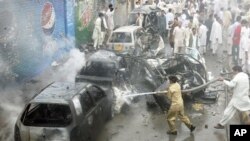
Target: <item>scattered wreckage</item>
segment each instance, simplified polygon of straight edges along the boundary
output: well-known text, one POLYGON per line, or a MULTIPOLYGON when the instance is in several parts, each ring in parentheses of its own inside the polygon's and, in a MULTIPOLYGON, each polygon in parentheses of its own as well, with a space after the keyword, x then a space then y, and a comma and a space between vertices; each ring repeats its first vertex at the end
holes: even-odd
MULTIPOLYGON (((176 75, 178 78, 181 85, 182 90, 185 96, 187 96, 192 99, 196 99, 198 97, 205 100, 209 100, 215 102, 217 98, 217 94, 213 94, 209 93, 209 94, 205 91, 207 86, 216 81, 209 82, 206 67, 204 58, 200 55, 197 49, 191 48, 186 48, 186 54, 178 54, 169 58, 162 58, 154 57, 150 58, 138 59, 140 62, 142 68, 140 74, 144 76, 144 82, 150 85, 146 85, 152 89, 154 91, 166 90, 168 83, 166 80, 169 75, 176 75)), ((156 101, 162 109, 165 109, 167 104, 164 100, 163 96, 155 95, 146 95, 148 106, 155 105, 156 101)))
POLYGON ((183 89, 187 89, 201 85, 207 82, 208 78, 207 79, 207 74, 205 62, 204 58, 200 56, 199 52, 196 49, 192 48, 187 48, 186 50, 186 54, 178 54, 169 58, 162 58, 164 59, 156 58, 150 58, 146 59, 146 60, 149 65, 150 69, 146 68, 144 68, 148 70, 145 70, 146 72, 151 71, 151 72, 154 76, 150 75, 147 73, 146 79, 156 87, 160 84, 162 84, 162 82, 161 81, 169 75, 175 75, 179 78, 182 88, 183 89))
MULTIPOLYGON (((146 5, 139 8, 135 9, 131 12, 130 19, 130 24, 135 23, 135 17, 139 14, 143 14, 143 24, 142 28, 139 33, 140 34, 135 34, 136 44, 135 45, 136 53, 127 53, 119 54, 126 58, 127 64, 131 64, 128 68, 129 76, 133 76, 127 78, 132 82, 139 82, 151 84, 146 86, 149 87, 154 91, 166 81, 166 77, 170 75, 175 75, 179 78, 179 82, 183 90, 189 90, 198 87, 198 89, 192 91, 185 94, 192 98, 202 97, 202 99, 206 99, 213 102, 217 99, 217 95, 214 92, 211 96, 211 93, 205 93, 205 87, 200 88, 198 86, 202 86, 208 82, 207 70, 206 69, 205 60, 200 54, 197 49, 186 47, 186 54, 179 54, 169 58, 167 58, 164 42, 161 36, 160 37, 159 27, 153 25, 158 25, 158 12, 162 12, 159 8, 146 5), (144 78, 144 81, 139 80, 144 78)), ((156 95, 151 96, 147 96, 148 101, 147 102, 149 106, 155 103, 155 99, 159 105, 165 105, 164 102, 159 102, 163 98, 156 95)))
POLYGON ((47 140, 64 140, 73 141, 88 140, 92 140, 96 138, 96 134, 100 132, 105 122, 113 117, 113 105, 112 107, 113 96, 111 92, 91 83, 87 82, 76 83, 76 84, 68 82, 56 82, 51 84, 46 87, 40 92, 26 105, 24 109, 19 116, 16 123, 15 128, 15 132, 14 137, 15 141, 47 140))

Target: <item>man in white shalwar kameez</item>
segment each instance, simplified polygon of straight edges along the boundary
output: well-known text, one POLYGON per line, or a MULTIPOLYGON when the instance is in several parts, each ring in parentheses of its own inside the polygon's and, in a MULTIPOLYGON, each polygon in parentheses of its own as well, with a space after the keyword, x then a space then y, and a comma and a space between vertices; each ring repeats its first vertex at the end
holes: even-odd
POLYGON ((224 11, 223 16, 223 50, 228 52, 228 38, 229 32, 228 34, 229 29, 228 31, 230 25, 232 21, 232 15, 230 11, 230 7, 229 9, 224 11))
MULTIPOLYGON (((212 27, 210 37, 211 44, 212 50, 213 55, 217 54, 217 49, 218 51, 219 44, 222 44, 222 27, 218 21, 219 18, 216 16, 215 15, 215 19, 212 25, 212 27)), ((220 48, 219 50, 221 50, 220 48)))
POLYGON ((223 19, 223 25, 226 29, 227 28, 231 25, 232 19, 231 8, 228 8, 225 12, 224 10, 223 19))
POLYGON ((184 42, 185 36, 185 32, 183 28, 181 26, 181 21, 180 23, 179 21, 178 26, 175 27, 173 32, 174 40, 174 54, 180 53, 184 53, 185 51, 184 42))
POLYGON ((199 51, 201 54, 205 54, 206 52, 206 42, 208 29, 207 28, 203 23, 201 23, 198 31, 198 41, 199 51))
POLYGON ((222 81, 228 86, 232 88, 233 88, 233 94, 232 98, 224 111, 222 119, 220 121, 214 128, 219 129, 223 129, 225 125, 229 122, 237 111, 241 111, 241 112, 250 110, 250 106, 249 89, 249 79, 247 74, 243 72, 242 73, 242 68, 239 66, 234 66, 233 69, 233 71, 235 74, 234 78, 230 81, 225 80, 222 78, 218 79, 221 81, 222 81))
MULTIPOLYGON (((250 55, 250 46, 248 45, 245 49, 245 58, 243 64, 243 71, 249 74, 250 74, 250 59, 249 61, 250 55)), ((248 44, 250 44, 250 36, 248 39, 248 44)), ((249 31, 250 33, 250 30, 249 31)))
POLYGON ((241 25, 242 25, 241 30, 240 36, 241 36, 240 40, 239 53, 239 57, 240 65, 244 65, 245 61, 245 50, 248 48, 249 44, 248 40, 250 39, 248 39, 249 35, 249 29, 247 25, 248 22, 246 20, 242 20, 241 25))
POLYGON ((109 7, 107 11, 106 12, 106 16, 107 22, 106 20, 107 24, 107 30, 108 28, 107 33, 105 39, 105 44, 109 38, 110 37, 112 32, 114 28, 114 11, 115 11, 112 4, 108 4, 110 5, 107 7, 109 7))
POLYGON ((184 41, 186 43, 184 44, 187 48, 189 45, 189 43, 190 37, 192 33, 192 24, 189 20, 189 23, 185 25, 187 26, 184 27, 185 37, 184 41))
POLYGON ((92 38, 94 41, 94 49, 96 49, 100 47, 103 43, 105 35, 105 29, 107 29, 107 26, 106 21, 104 17, 104 14, 103 13, 99 13, 98 18, 96 20, 94 26, 95 24, 94 28, 92 38))
POLYGON ((169 34, 171 27, 172 23, 173 25, 174 17, 175 17, 173 13, 172 14, 172 10, 170 7, 167 14, 166 12, 165 18, 166 16, 166 27, 167 33, 166 37, 168 38, 168 37, 170 33, 169 34))

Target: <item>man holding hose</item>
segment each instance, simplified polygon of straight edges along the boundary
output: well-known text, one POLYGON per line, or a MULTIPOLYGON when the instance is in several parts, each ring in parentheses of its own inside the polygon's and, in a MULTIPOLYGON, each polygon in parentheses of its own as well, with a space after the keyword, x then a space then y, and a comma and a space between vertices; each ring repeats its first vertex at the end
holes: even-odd
POLYGON ((241 112, 250 110, 250 99, 248 93, 249 95, 249 78, 247 74, 243 72, 242 73, 242 68, 239 66, 235 66, 231 69, 233 69, 233 73, 235 74, 234 78, 230 81, 224 80, 225 79, 221 77, 219 80, 222 81, 228 86, 232 88, 233 88, 233 94, 232 98, 224 111, 222 119, 220 121, 214 128, 219 129, 224 129, 224 127, 234 115, 236 112, 237 111, 241 111, 241 112))
POLYGON ((170 84, 170 85, 167 91, 168 91, 167 94, 168 99, 170 99, 171 103, 171 105, 167 113, 167 122, 169 126, 170 130, 166 132, 168 133, 167 134, 177 135, 176 123, 176 116, 189 128, 191 132, 195 130, 195 126, 193 126, 189 119, 184 113, 184 108, 180 85, 177 82, 178 78, 175 76, 169 76, 170 84))

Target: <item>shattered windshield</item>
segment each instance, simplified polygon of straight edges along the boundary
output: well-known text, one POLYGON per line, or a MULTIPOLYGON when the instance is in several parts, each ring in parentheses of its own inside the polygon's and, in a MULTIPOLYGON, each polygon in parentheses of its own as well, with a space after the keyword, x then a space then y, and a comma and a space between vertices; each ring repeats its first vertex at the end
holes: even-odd
POLYGON ((111 43, 131 43, 132 41, 132 37, 130 32, 113 32, 112 36, 110 40, 111 43))
POLYGON ((50 104, 37 104, 31 103, 33 104, 29 104, 26 109, 22 116, 22 120, 23 124, 29 126, 48 127, 62 127, 66 126, 70 124, 72 120, 72 116, 70 108, 68 105, 50 104))

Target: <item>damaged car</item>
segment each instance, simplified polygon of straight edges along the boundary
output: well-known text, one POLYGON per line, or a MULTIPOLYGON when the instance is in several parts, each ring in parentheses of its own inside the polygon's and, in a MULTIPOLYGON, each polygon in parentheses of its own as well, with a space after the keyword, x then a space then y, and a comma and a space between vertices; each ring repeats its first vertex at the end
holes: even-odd
POLYGON ((84 140, 87 141, 94 140, 104 125, 107 120, 113 118, 112 101, 113 96, 112 93, 108 93, 100 87, 87 82, 77 83, 76 84, 67 82, 56 82, 47 86, 30 101, 26 105, 24 109, 19 116, 15 125, 15 133, 14 135, 15 141, 51 140, 70 141, 80 141, 84 140))
POLYGON ((84 66, 78 74, 75 79, 76 82, 86 81, 94 83, 102 86, 105 85, 119 84, 119 82, 123 81, 125 78, 127 67, 126 61, 123 57, 119 56, 118 56, 113 52, 105 50, 99 50, 91 55, 88 59, 85 66, 84 66))
POLYGON ((145 5, 134 9, 130 12, 129 19, 129 24, 131 25, 136 24, 137 19, 140 14, 141 14, 143 19, 142 22, 142 27, 145 29, 147 29, 147 31, 156 33, 159 32, 159 27, 157 26, 159 21, 158 20, 158 13, 162 11, 161 9, 155 6, 149 5, 145 5))
MULTIPOLYGON (((151 81, 150 83, 151 83, 156 87, 158 86, 157 81, 159 81, 163 78, 167 78, 165 77, 171 75, 175 75, 179 78, 182 88, 183 89, 187 89, 201 85, 207 82, 207 74, 205 62, 204 58, 200 55, 197 49, 191 48, 187 48, 186 50, 186 54, 178 54, 174 56, 167 59, 147 59, 147 63, 149 64, 151 73, 154 73, 152 74, 156 76, 153 79, 151 75, 147 74, 146 78, 150 81, 151 77, 155 82, 151 81)), ((150 70, 146 68, 145 68, 147 73, 148 71, 150 70)))
POLYGON ((75 79, 76 84, 77 83, 82 82, 89 82, 91 83, 99 86, 105 90, 107 90, 111 91, 114 95, 113 106, 114 104, 114 110, 115 114, 117 114, 124 110, 121 110, 125 108, 126 108, 126 104, 130 102, 131 99, 126 100, 121 96, 129 91, 134 93, 135 89, 130 80, 132 76, 132 71, 134 71, 133 67, 131 58, 127 58, 124 56, 120 56, 116 55, 116 53, 106 50, 99 50, 88 57, 86 64, 80 71, 77 75, 75 79))
POLYGON ((157 55, 164 47, 164 42, 160 34, 162 32, 159 27, 159 14, 162 10, 159 8, 148 5, 146 5, 135 9, 130 12, 128 26, 123 26, 116 29, 112 32, 110 37, 109 38, 107 43, 107 47, 108 49, 113 51, 118 54, 127 54, 135 56, 148 56, 157 55), (142 18, 142 24, 140 27, 136 22, 139 14, 143 15, 142 18))
MULTIPOLYGON (((158 58, 158 59, 153 58, 151 59, 147 59, 145 63, 144 68, 145 81, 148 82, 155 91, 162 90, 162 84, 166 85, 166 81, 168 76, 172 75, 176 75, 178 77, 182 90, 187 90, 206 84, 208 81, 207 72, 205 63, 205 59, 200 55, 197 49, 193 48, 186 48, 186 53, 184 54, 177 54, 167 59, 163 58, 163 59, 158 58)), ((155 103, 155 99, 156 101, 160 106, 160 107, 164 109, 165 105, 163 100, 162 102, 160 96, 156 95, 152 96, 147 96, 148 101, 147 102, 148 105, 151 105, 155 103)), ((185 93, 185 96, 187 96, 191 98, 195 97, 198 94, 204 94, 205 90, 205 88, 201 87, 203 88, 193 91, 192 91, 185 93)))
POLYGON ((163 34, 161 29, 160 26, 162 26, 160 16, 162 11, 160 8, 150 5, 145 5, 134 9, 130 12, 129 19, 129 24, 133 25, 136 24, 141 20, 141 23, 143 31, 138 38, 138 45, 141 50, 140 56, 148 57, 155 56, 163 55, 164 57, 164 48, 165 46, 164 41, 162 35, 163 34))
POLYGON ((129 26, 123 26, 116 29, 112 32, 110 37, 108 40, 107 44, 107 48, 112 51, 113 51, 118 54, 138 54, 141 49, 137 46, 138 42, 138 38, 143 32, 142 28, 140 26, 136 26, 133 25, 129 26))

